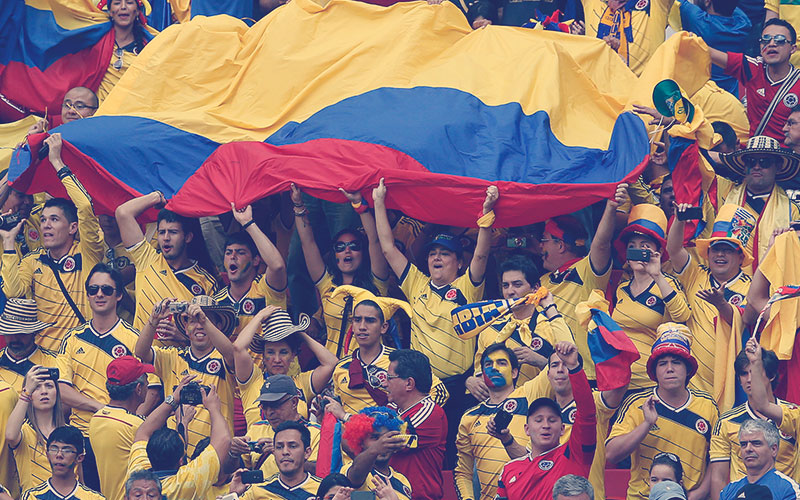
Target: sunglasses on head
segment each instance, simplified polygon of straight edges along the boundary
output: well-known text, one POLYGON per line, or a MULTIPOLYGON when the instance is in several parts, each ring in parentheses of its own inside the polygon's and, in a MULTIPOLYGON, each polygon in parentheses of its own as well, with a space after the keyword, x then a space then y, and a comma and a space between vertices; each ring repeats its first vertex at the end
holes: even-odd
POLYGON ((106 296, 111 296, 115 293, 116 289, 109 285, 88 285, 87 288, 87 294, 90 296, 95 296, 98 292, 102 290, 102 293, 106 296))
POLYGON ((776 35, 762 35, 759 41, 761 45, 765 46, 770 44, 771 41, 774 41, 776 46, 781 46, 790 42, 785 35, 781 34, 776 35))
POLYGON ((355 239, 354 241, 344 242, 340 241, 335 243, 333 248, 336 253, 340 253, 345 251, 349 247, 353 251, 361 251, 361 243, 355 239))

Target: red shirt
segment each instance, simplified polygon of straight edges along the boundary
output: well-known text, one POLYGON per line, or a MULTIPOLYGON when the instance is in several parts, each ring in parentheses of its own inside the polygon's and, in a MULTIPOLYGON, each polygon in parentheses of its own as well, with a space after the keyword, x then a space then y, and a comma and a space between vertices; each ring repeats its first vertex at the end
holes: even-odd
MULTIPOLYGON (((412 485, 412 500, 440 500, 443 496, 442 479, 442 472, 447 433, 447 421, 443 409, 428 396, 399 415, 401 419, 408 423, 407 434, 417 435, 417 447, 399 451, 392 456, 390 464, 393 468, 405 476, 412 485)), ((397 406, 392 403, 387 406, 396 410, 397 406)))
POLYGON ((554 485, 557 480, 567 474, 573 474, 588 478, 596 445, 596 409, 591 389, 584 371, 580 370, 569 375, 576 407, 575 421, 568 441, 536 457, 530 455, 511 461, 505 465, 500 477, 496 500, 551 500, 554 485))
MULTIPOLYGON (((750 126, 750 135, 753 136, 757 127, 774 97, 785 80, 773 81, 768 77, 765 66, 762 61, 742 54, 729 52, 727 65, 725 73, 736 78, 744 88, 747 101, 747 115, 750 126)), ((792 107, 800 103, 800 82, 797 82, 778 104, 762 134, 777 139, 782 145, 785 139, 785 135, 782 130, 788 119, 792 107)), ((786 78, 792 74, 791 70, 786 78)))

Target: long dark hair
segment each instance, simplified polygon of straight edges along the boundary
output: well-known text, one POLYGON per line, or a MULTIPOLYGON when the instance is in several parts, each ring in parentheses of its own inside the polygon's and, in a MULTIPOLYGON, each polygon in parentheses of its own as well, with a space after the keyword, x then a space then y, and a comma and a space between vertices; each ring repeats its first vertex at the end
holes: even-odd
POLYGON ((335 254, 333 247, 340 237, 346 234, 350 234, 360 243, 361 247, 362 260, 354 275, 352 285, 366 289, 377 295, 378 291, 373 282, 369 252, 369 244, 365 235, 357 230, 347 228, 340 231, 332 238, 330 251, 326 255, 326 266, 330 274, 335 285, 343 285, 343 275, 336 262, 335 254))
MULTIPOLYGON (((66 425, 66 421, 64 417, 64 412, 62 407, 59 383, 53 380, 56 392, 55 403, 51 411, 52 425, 56 428, 66 425)), ((44 436, 38 423, 36 417, 36 411, 34 408, 33 401, 28 406, 26 413, 26 420, 35 432, 37 440, 33 447, 38 447, 40 440, 43 444, 47 442, 48 436, 44 436)))

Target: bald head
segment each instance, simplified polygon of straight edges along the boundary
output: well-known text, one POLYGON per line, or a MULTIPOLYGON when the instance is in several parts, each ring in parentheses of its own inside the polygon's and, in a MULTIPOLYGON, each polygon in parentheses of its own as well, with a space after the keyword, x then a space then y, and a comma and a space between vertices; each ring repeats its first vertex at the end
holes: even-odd
POLYGON ((76 87, 71 89, 65 94, 62 106, 62 122, 67 123, 94 115, 99 105, 97 96, 91 89, 84 87, 76 87))

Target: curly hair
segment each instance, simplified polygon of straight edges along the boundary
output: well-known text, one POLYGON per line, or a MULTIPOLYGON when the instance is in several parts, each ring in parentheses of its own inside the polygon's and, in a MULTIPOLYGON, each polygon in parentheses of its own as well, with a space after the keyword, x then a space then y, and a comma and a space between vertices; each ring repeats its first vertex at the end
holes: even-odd
POLYGON ((385 428, 389 431, 399 431, 403 425, 403 421, 399 419, 395 411, 387 407, 379 406, 381 407, 369 407, 362 410, 357 414, 353 415, 344 425, 342 437, 354 453, 358 454, 363 451, 363 444, 367 437, 377 430, 385 428))

